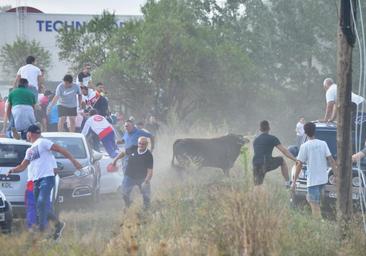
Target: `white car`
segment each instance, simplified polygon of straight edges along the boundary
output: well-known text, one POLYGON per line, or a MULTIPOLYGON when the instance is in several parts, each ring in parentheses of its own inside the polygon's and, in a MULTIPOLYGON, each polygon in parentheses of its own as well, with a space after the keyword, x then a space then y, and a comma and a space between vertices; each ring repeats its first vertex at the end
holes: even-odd
POLYGON ((104 151, 102 151, 103 155, 103 157, 100 161, 101 177, 101 184, 100 193, 103 194, 107 194, 118 193, 119 190, 121 186, 123 178, 123 174, 121 166, 120 167, 121 163, 119 160, 119 163, 117 171, 113 172, 108 172, 107 168, 108 164, 112 163, 113 159, 104 151))
MULTIPOLYGON (((30 143, 22 140, 18 140, 6 138, 0 138, 0 189, 5 196, 8 202, 12 205, 13 213, 16 217, 24 216, 25 210, 24 212, 25 207, 24 200, 27 181, 28 176, 27 169, 19 173, 15 173, 8 176, 6 175, 10 168, 14 167, 21 163, 24 158, 26 150, 32 145, 30 143)), ((52 193, 51 201, 54 202, 57 197, 59 179, 56 175, 56 184, 55 188, 52 193)))

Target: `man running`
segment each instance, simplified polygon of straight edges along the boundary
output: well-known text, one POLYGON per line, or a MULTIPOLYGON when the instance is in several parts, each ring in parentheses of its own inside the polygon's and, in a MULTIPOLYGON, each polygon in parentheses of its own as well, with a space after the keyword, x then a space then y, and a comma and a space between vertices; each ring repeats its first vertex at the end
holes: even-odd
POLYGON ((115 132, 112 125, 108 122, 106 118, 100 115, 98 115, 96 110, 92 109, 89 113, 89 117, 85 123, 83 129, 81 133, 85 136, 87 136, 90 130, 91 130, 97 135, 99 139, 103 144, 107 152, 111 158, 115 158, 118 154, 118 148, 116 143, 116 139, 115 132))
MULTIPOLYGON (((150 182, 153 175, 153 158, 152 154, 148 148, 148 139, 145 137, 139 137, 138 142, 138 147, 130 152, 129 158, 123 180, 122 185, 122 193, 124 201, 126 206, 129 207, 131 203, 130 196, 132 190, 134 186, 138 186, 143 197, 144 209, 148 209, 150 205, 151 197, 151 191, 150 182)), ((126 154, 125 152, 121 152, 114 160, 112 163, 115 167, 118 160, 123 158, 126 154)))
MULTIPOLYGON (((41 137, 41 130, 37 125, 33 125, 28 128, 27 139, 32 143, 31 147, 27 149, 24 160, 17 166, 9 170, 8 175, 12 173, 18 173, 24 171, 27 167, 32 174, 34 182, 34 192, 39 228, 41 232, 45 231, 50 213, 50 209, 47 207, 47 203, 50 199, 52 190, 55 185, 55 180, 54 169, 57 165, 54 157, 52 151, 60 153, 70 160, 77 170, 82 168, 80 163, 65 149, 47 139, 41 137)), ((65 225, 56 226, 56 233, 60 234, 65 225)))

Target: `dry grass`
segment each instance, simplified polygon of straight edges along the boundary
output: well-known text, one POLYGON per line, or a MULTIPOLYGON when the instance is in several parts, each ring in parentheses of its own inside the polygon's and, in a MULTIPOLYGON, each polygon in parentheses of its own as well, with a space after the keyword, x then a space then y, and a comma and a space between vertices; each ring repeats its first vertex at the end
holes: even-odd
POLYGON ((239 162, 227 179, 220 170, 204 169, 198 172, 188 170, 178 175, 175 171, 169 168, 172 139, 162 138, 156 157, 156 165, 153 183, 153 207, 146 213, 141 210, 141 196, 135 192, 135 202, 130 209, 124 211, 120 197, 103 198, 103 203, 94 209, 68 210, 63 212, 61 216, 67 223, 63 238, 58 244, 23 231, 19 231, 9 236, 0 236, 0 255, 100 255, 104 256, 125 255, 282 255, 364 255, 366 246, 366 237, 362 231, 359 219, 353 221, 349 240, 342 243, 337 239, 336 223, 329 221, 322 222, 315 220, 307 213, 289 208, 288 192, 283 188, 279 173, 271 173, 266 179, 264 186, 260 188, 253 188, 251 173, 242 171, 239 162))

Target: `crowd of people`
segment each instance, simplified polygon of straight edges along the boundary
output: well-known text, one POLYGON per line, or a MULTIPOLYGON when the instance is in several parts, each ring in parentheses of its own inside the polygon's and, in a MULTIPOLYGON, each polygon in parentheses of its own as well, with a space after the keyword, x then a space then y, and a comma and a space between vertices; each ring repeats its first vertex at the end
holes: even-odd
MULTIPOLYGON (((305 122, 304 117, 301 117, 296 125, 296 145, 299 150, 296 157, 284 147, 276 136, 269 134, 270 130, 270 125, 268 121, 264 120, 260 122, 260 133, 253 142, 254 156, 252 161, 254 180, 255 185, 261 185, 267 172, 281 168, 281 172, 285 180, 285 184, 293 193, 296 188, 296 182, 303 167, 306 163, 307 173, 307 201, 309 202, 314 217, 321 218, 320 204, 321 196, 328 181, 328 165, 332 168, 334 175, 337 176, 337 166, 326 142, 316 138, 316 126, 314 122, 305 122), (273 157, 272 152, 275 147, 285 156, 296 164, 296 168, 293 179, 291 180, 286 162, 281 156, 273 157)), ((331 123, 335 121, 337 116, 336 99, 337 101, 337 86, 331 78, 326 78, 323 83, 326 94, 326 107, 324 117, 317 122, 331 123)), ((365 100, 362 96, 352 93, 352 108, 351 112, 353 121, 357 120, 357 114, 363 112, 365 100)), ((351 156, 353 161, 355 162, 366 156, 366 148, 351 156)))
POLYGON ((111 158, 111 166, 116 167, 118 159, 123 159, 122 168, 125 174, 122 186, 122 194, 126 206, 130 206, 130 194, 133 187, 138 186, 143 196, 145 209, 149 208, 150 202, 150 183, 153 173, 153 157, 151 152, 154 148, 155 143, 154 139, 159 127, 153 115, 148 118, 146 125, 142 122, 135 123, 133 116, 126 121, 110 114, 109 106, 104 84, 100 82, 94 85, 91 74, 91 68, 89 64, 85 64, 75 81, 70 74, 66 74, 54 93, 45 87, 44 71, 36 66, 36 60, 32 55, 26 58, 26 65, 21 67, 17 73, 14 85, 6 99, 0 99, 0 111, 3 111, 3 135, 10 138, 27 140, 33 144, 26 152, 24 160, 17 166, 9 170, 8 175, 28 170, 28 177, 25 198, 27 225, 30 230, 38 229, 42 232, 46 230, 49 220, 53 220, 55 224, 55 231, 51 238, 58 240, 65 226, 53 213, 50 202, 51 191, 55 184, 55 174, 57 170, 57 164, 52 151, 61 153, 72 162, 76 170, 81 169, 81 165, 67 150, 40 135, 43 131, 54 132, 78 132, 84 134, 93 149, 99 150, 102 145, 111 158), (123 129, 115 129, 116 122, 123 123, 123 129), (120 148, 117 144, 124 144, 124 149, 120 148), (147 149, 150 141, 151 148, 147 149))

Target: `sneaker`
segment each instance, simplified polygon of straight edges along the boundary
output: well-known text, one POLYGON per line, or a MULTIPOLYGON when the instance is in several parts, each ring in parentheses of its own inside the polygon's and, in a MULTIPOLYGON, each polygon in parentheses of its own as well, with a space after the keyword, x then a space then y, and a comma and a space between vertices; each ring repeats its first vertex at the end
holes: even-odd
POLYGON ((53 237, 54 240, 57 241, 61 238, 62 234, 62 232, 64 229, 66 224, 64 223, 66 222, 61 222, 61 221, 57 224, 56 225, 56 229, 54 234, 53 237))
POLYGON ((15 127, 12 127, 11 129, 13 138, 17 140, 20 140, 21 138, 18 132, 15 127))

